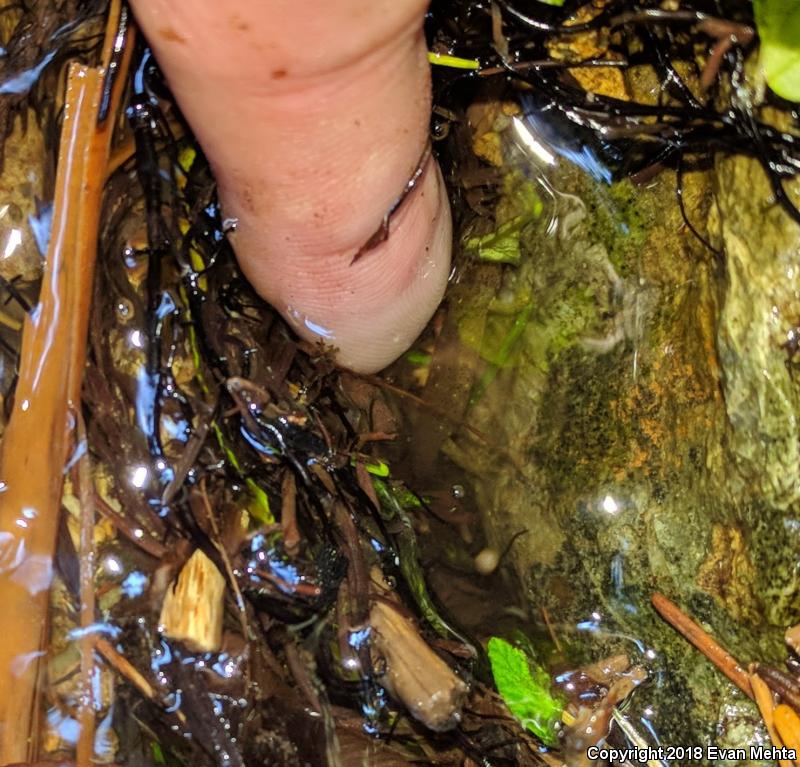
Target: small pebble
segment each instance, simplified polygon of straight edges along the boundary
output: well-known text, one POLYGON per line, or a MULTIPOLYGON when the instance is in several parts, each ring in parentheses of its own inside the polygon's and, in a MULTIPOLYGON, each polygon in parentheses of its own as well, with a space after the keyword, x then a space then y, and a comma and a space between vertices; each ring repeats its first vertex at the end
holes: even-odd
POLYGON ((474 562, 477 572, 483 575, 488 575, 494 572, 498 567, 500 558, 498 553, 494 548, 487 547, 480 551, 474 558, 474 562))

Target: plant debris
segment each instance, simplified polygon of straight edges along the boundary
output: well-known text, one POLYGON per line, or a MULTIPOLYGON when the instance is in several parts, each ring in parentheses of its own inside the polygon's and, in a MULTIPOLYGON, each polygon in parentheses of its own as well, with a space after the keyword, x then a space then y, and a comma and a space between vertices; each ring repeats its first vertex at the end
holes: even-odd
MULTIPOLYGON (((0 132, 9 137, 32 114, 46 127, 48 152, 62 111, 52 228, 41 290, 3 275, 0 285, 14 304, 0 314, 4 423, 0 592, 5 608, 0 684, 17 691, 1 703, 3 763, 110 763, 194 765, 409 763, 526 765, 578 759, 587 744, 613 738, 644 742, 620 707, 648 677, 643 667, 622 652, 551 677, 549 664, 498 636, 473 636, 442 608, 421 538, 436 526, 451 526, 473 551, 450 552, 450 582, 490 603, 481 578, 511 591, 500 548, 484 544, 472 518, 439 492, 415 492, 381 449, 399 434, 387 391, 420 402, 452 426, 479 401, 499 372, 510 366, 536 309, 529 295, 498 303, 496 343, 473 347, 487 365, 481 379, 461 386, 463 408, 421 399, 386 377, 353 377, 334 368, 326 349, 301 343, 246 283, 233 257, 209 165, 175 105, 145 40, 137 40, 125 7, 115 2, 4 7, 8 26, 0 68, 0 132), (53 99, 56 69, 67 67, 66 96, 53 99), (108 695, 95 694, 101 678, 117 680, 108 695), (12 664, 22 654, 32 660, 20 676, 12 664), (61 736, 77 723, 80 733, 71 743, 61 736)), ((626 176, 639 183, 672 165, 680 180, 685 166, 711 162, 715 152, 753 155, 769 174, 776 201, 800 221, 782 183, 800 169, 796 126, 771 122, 775 94, 757 98, 741 86, 757 41, 752 15, 738 5, 729 16, 699 0, 672 11, 648 2, 633 9, 621 1, 528 3, 440 0, 428 16, 430 60, 437 65, 434 140, 445 138, 483 87, 515 94, 483 117, 484 129, 464 142, 488 163, 446 158, 470 209, 492 222, 465 237, 465 250, 484 266, 520 264, 522 242, 540 227, 544 201, 523 174, 498 180, 500 131, 518 131, 544 111, 557 122, 563 156, 580 157, 599 183, 626 176), (655 94, 628 93, 614 76, 601 87, 595 71, 626 72, 647 68, 665 87, 655 94)), ((758 704, 774 742, 800 744, 797 673, 755 664, 749 672, 665 597, 654 596, 655 608, 758 704)), ((411 356, 434 383, 446 368, 428 348, 411 356)), ((793 89, 768 62, 766 79, 779 97, 793 89)), ((570 649, 542 609, 557 654, 570 649)), ((636 333, 620 319, 610 345, 636 333)), ((417 450, 423 456, 441 445, 440 434, 417 450)), ((427 147, 409 189, 425 170, 431 149, 427 147)), ((616 293, 627 289, 609 260, 616 293)), ((472 427, 472 435, 491 447, 491 438, 472 427)), ((762 30, 767 62, 771 38, 762 30)), ((365 247, 385 236, 384 225, 365 247)))

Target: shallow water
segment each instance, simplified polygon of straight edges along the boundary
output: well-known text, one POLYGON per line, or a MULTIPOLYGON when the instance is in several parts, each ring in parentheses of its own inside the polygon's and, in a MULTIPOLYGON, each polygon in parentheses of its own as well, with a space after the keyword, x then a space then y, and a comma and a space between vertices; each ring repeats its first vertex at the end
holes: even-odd
POLYGON ((501 552, 524 586, 526 630, 545 642, 538 651, 558 669, 623 651, 647 668, 650 679, 634 693, 626 714, 646 743, 741 745, 766 741, 756 710, 738 690, 656 616, 649 599, 662 591, 707 627, 741 661, 783 662, 782 632, 798 616, 797 509, 795 502, 796 386, 783 345, 792 337, 797 309, 798 228, 770 204, 766 178, 753 160, 724 160, 710 171, 685 175, 682 188, 688 214, 705 238, 730 250, 735 236, 737 265, 725 267, 687 226, 678 208, 676 174, 665 170, 641 187, 615 180, 593 147, 553 143, 560 129, 544 111, 507 117, 491 103, 473 111, 473 130, 490 130, 502 150, 495 226, 529 211, 513 245, 477 253, 470 246, 482 221, 470 222, 462 236, 463 257, 437 330, 421 343, 430 360, 410 388, 430 406, 405 405, 415 426, 406 445, 418 476, 433 478, 444 473, 463 486, 483 520, 490 546, 501 552), (497 254, 514 254, 505 265, 490 262, 497 254))
MULTIPOLYGON (((602 145, 570 132, 531 97, 507 92, 471 105, 463 126, 441 145, 460 225, 455 272, 443 307, 411 353, 365 395, 349 380, 331 396, 267 310, 244 285, 229 256, 205 169, 162 152, 150 171, 168 212, 166 224, 181 245, 167 255, 147 250, 149 217, 129 166, 110 180, 84 396, 99 515, 92 542, 97 608, 93 621, 79 620, 80 500, 68 484, 50 597, 52 630, 41 693, 44 716, 40 753, 70 759, 80 739, 80 709, 86 693, 79 648, 87 632, 122 648, 157 688, 157 704, 151 710, 106 655, 90 670, 98 763, 168 764, 159 744, 186 740, 180 758, 242 764, 237 743, 250 743, 260 758, 348 763, 343 754, 370 754, 377 748, 345 714, 364 713, 368 732, 386 731, 387 695, 380 685, 363 688, 339 669, 362 662, 368 633, 354 620, 332 659, 324 651, 332 630, 314 614, 328 584, 341 582, 341 565, 326 543, 311 557, 291 557, 275 542, 271 510, 285 511, 286 477, 275 468, 289 439, 295 471, 323 496, 313 470, 350 477, 324 442, 347 419, 354 430, 401 431, 397 441, 372 445, 363 453, 413 489, 425 502, 405 519, 360 520, 377 558, 408 601, 412 576, 396 563, 396 550, 417 552, 434 602, 416 607, 446 637, 471 645, 499 635, 517 640, 568 689, 574 668, 623 651, 649 674, 625 707, 625 718, 645 744, 737 746, 766 740, 754 707, 654 614, 651 593, 663 592, 701 622, 741 660, 782 663, 782 629, 795 621, 800 605, 796 385, 792 343, 800 311, 797 229, 769 202, 770 191, 755 162, 730 158, 682 180, 691 225, 729 257, 724 264, 690 231, 677 206, 675 173, 665 170, 640 186, 615 179, 616 158, 602 145), (210 553, 220 541, 244 556, 235 574, 248 596, 230 598, 222 648, 212 653, 193 652, 160 635, 159 610, 166 588, 199 540, 210 553), (287 402, 325 428, 297 436, 287 402), (208 482, 220 530, 200 510, 208 482), (268 637, 254 659, 243 637, 268 637), (230 397, 221 413, 214 387, 222 380, 230 397), (341 721, 349 721, 357 745, 348 747, 341 721), (187 236, 189 201, 199 229, 187 236), (256 380, 273 397, 236 383, 256 380)), ((1 276, 22 294, 0 313, 0 392, 9 395, 25 304, 34 304, 49 228, 53 149, 32 121, 0 176, 1 276)), ((0 96, 23 96, 53 61, 49 53, 0 85, 0 96)), ((298 502, 313 544, 324 540, 309 491, 298 502)), ((78 440, 68 469, 78 466, 86 446, 78 440)), ((475 676, 490 680, 478 661, 475 676)))

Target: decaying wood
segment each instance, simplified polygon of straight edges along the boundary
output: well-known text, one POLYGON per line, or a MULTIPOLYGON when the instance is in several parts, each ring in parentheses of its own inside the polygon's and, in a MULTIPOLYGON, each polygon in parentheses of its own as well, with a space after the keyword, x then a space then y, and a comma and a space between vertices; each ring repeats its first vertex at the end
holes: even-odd
MULTIPOLYGON (((69 69, 60 143, 52 228, 38 307, 25 319, 14 408, 0 450, 0 601, 0 631, 4 637, 0 649, 0 764, 36 761, 39 706, 38 686, 48 629, 48 599, 65 464, 70 444, 70 412, 79 409, 103 183, 115 119, 98 122, 105 69, 72 64, 69 69)), ((112 2, 103 61, 109 63, 120 3, 112 2)), ((125 58, 112 97, 112 115, 116 114, 120 89, 124 82, 125 58)))
POLYGON ((160 614, 160 623, 164 635, 172 639, 182 641, 189 649, 199 652, 217 652, 222 645, 222 627, 225 586, 225 579, 216 566, 201 550, 197 549, 188 560, 172 587, 167 590, 160 614))
POLYGON ((379 599, 373 603, 370 612, 370 621, 374 634, 373 648, 385 663, 386 669, 379 682, 396 698, 404 704, 412 716, 431 729, 437 731, 449 729, 459 722, 461 707, 467 695, 468 687, 421 637, 412 622, 386 601, 379 599))

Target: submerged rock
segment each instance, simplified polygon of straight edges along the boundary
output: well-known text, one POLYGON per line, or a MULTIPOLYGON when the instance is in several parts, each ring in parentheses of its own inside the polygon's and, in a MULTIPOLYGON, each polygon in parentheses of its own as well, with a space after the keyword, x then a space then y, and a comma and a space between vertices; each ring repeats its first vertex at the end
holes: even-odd
POLYGON ((627 182, 601 183, 570 163, 543 169, 508 145, 506 159, 543 202, 541 214, 521 231, 519 264, 469 264, 451 293, 449 314, 432 364, 427 394, 451 412, 463 412, 473 431, 448 429, 438 435, 445 454, 467 472, 493 548, 501 550, 521 531, 509 554, 527 588, 532 616, 546 609, 571 663, 626 651, 648 666, 651 678, 634 696, 630 719, 656 731, 665 743, 742 745, 753 737, 759 719, 741 693, 655 615, 649 603, 653 591, 663 591, 703 624, 744 663, 758 658, 779 662, 783 627, 797 619, 798 471, 797 388, 790 351, 800 315, 800 230, 771 199, 768 183, 758 163, 744 158, 720 159, 711 172, 686 174, 683 192, 688 217, 702 236, 724 251, 719 259, 688 228, 677 205, 675 173, 663 172, 646 186, 634 188, 627 182), (442 402, 444 371, 462 384, 442 402), (462 385, 466 369, 473 370, 472 387, 462 385))
POLYGON ((717 160, 715 178, 715 215, 712 222, 725 254, 724 298, 719 317, 718 345, 727 414, 730 424, 729 449, 744 482, 768 504, 785 509, 800 498, 800 446, 798 442, 798 391, 793 363, 796 330, 800 316, 800 229, 776 203, 766 176, 756 160, 738 157, 717 160))

